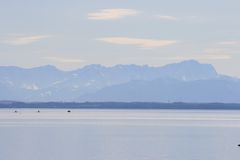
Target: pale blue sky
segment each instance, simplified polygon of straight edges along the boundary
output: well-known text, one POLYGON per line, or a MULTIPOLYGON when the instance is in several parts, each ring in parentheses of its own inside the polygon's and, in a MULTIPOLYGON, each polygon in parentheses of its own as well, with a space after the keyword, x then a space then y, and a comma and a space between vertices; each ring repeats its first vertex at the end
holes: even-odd
POLYGON ((150 0, 146 1, 132 0, 106 0, 96 1, 90 0, 86 1, 80 0, 43 0, 39 1, 35 0, 0 0, 0 65, 11 65, 25 67, 30 67, 51 64, 63 69, 68 70, 78 68, 88 64, 96 63, 105 65, 126 64, 145 64, 157 66, 189 59, 195 59, 201 62, 213 64, 220 73, 236 76, 240 77, 240 20, 240 0, 234 0, 170 0, 166 1, 160 0, 150 0))

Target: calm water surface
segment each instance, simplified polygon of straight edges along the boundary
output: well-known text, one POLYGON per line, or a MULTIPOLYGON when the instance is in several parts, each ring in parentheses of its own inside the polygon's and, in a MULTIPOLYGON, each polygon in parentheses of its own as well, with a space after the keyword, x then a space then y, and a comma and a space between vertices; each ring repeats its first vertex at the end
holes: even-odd
POLYGON ((236 146, 240 143, 240 111, 196 111, 160 110, 72 110, 70 114, 65 110, 49 110, 51 109, 40 110, 40 113, 33 109, 25 109, 17 110, 16 114, 13 109, 0 109, 0 160, 239 160, 240 156, 240 147, 236 146))

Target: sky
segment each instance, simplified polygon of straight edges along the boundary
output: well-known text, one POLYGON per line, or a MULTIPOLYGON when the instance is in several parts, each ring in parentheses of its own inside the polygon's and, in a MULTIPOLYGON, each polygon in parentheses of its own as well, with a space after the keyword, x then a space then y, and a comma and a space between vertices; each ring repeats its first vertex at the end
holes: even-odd
POLYGON ((50 64, 64 70, 71 70, 82 67, 89 64, 101 64, 106 66, 110 66, 118 64, 134 64, 156 66, 160 66, 185 60, 194 59, 204 63, 212 63, 219 73, 233 76, 240 77, 240 17, 239 0, 164 0, 149 0, 145 1, 133 0, 106 0, 96 1, 90 0, 86 1, 80 0, 43 0, 39 1, 35 0, 0 0, 0 66, 16 66, 28 68, 50 64))

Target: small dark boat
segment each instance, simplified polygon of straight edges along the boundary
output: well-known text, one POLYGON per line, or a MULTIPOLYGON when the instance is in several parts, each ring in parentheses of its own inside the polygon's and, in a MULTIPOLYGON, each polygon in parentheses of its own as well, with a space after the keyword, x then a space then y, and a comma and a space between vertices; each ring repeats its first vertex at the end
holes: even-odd
POLYGON ((40 113, 40 110, 36 111, 39 113, 40 113))
POLYGON ((238 144, 238 147, 240 147, 240 144, 238 144))
POLYGON ((69 110, 66 112, 70 113, 72 111, 69 110))

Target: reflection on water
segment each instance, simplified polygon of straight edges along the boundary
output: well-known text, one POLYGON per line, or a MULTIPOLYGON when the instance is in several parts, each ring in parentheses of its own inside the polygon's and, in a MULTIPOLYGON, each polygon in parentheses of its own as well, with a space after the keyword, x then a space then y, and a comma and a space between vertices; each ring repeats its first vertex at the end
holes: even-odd
POLYGON ((240 112, 232 111, 180 111, 174 110, 170 111, 164 110, 91 110, 72 110, 70 113, 65 110, 41 110, 40 113, 34 110, 20 110, 16 113, 11 110, 0 110, 0 160, 100 160, 234 160, 238 160, 240 156, 240 147, 237 146, 240 142, 240 112))

